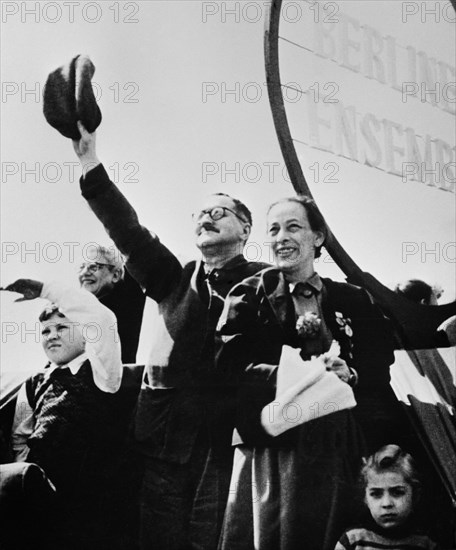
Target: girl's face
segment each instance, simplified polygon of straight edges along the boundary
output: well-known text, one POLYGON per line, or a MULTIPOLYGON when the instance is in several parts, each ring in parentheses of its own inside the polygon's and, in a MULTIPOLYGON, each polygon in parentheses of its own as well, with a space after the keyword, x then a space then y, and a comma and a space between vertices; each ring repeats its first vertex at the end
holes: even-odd
POLYGON ((385 529, 392 529, 403 525, 413 511, 413 491, 411 485, 405 481, 403 474, 395 471, 376 473, 371 470, 368 474, 368 482, 365 491, 365 501, 374 520, 379 526, 385 529))

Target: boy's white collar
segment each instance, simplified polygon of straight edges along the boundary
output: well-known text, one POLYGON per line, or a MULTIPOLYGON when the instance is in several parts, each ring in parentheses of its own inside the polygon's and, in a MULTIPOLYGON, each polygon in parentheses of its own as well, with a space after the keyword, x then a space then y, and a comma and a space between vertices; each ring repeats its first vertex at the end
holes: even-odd
POLYGON ((78 356, 67 364, 65 365, 59 366, 51 362, 50 368, 52 371, 58 368, 69 368, 72 374, 75 375, 77 374, 82 365, 88 358, 85 352, 78 356))

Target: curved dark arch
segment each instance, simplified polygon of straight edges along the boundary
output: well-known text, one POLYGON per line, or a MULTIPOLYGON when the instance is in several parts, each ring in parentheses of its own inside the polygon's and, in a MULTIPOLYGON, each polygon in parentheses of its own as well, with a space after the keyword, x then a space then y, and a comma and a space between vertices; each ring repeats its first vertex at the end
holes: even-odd
MULTIPOLYGON (((439 306, 425 306, 417 304, 395 293, 380 282, 372 275, 364 271, 352 260, 329 228, 328 236, 325 246, 331 256, 350 282, 368 290, 395 325, 399 346, 408 349, 428 348, 435 347, 435 333, 437 328, 445 319, 456 314, 456 302, 439 306)), ((289 127, 281 86, 279 60, 279 31, 282 0, 270 0, 266 17, 264 44, 267 86, 272 115, 281 150, 291 181, 296 193, 312 196, 295 150, 289 127)))

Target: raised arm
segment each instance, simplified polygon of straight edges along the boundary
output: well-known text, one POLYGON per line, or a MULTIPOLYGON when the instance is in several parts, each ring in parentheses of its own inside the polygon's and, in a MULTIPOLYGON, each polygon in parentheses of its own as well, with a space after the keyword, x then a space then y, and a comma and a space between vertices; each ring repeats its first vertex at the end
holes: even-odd
POLYGON ((59 282, 42 283, 38 281, 26 279, 20 279, 4 288, 5 290, 19 293, 24 296, 15 301, 29 300, 39 297, 49 300, 57 305, 61 313, 81 331, 85 340, 85 352, 91 364, 95 383, 100 390, 110 393, 115 393, 120 387, 122 375, 121 348, 117 328, 116 317, 111 311, 100 303, 96 297, 86 290, 74 288, 59 282))
POLYGON ((182 267, 177 259, 160 241, 158 237, 140 224, 136 212, 116 186, 110 181, 107 173, 96 154, 96 138, 95 133, 89 134, 79 122, 78 127, 82 136, 80 140, 73 142, 75 151, 81 163, 83 174, 80 181, 82 194, 95 214, 104 226, 109 235, 127 260, 127 268, 132 275, 145 290, 150 297, 159 302, 175 289, 182 273, 182 267))

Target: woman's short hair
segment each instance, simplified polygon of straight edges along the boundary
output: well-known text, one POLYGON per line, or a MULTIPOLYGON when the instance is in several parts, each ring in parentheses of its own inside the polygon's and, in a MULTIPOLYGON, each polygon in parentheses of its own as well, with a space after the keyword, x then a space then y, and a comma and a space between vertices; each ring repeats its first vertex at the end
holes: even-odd
POLYGON ((360 473, 360 484, 364 490, 368 483, 368 474, 371 472, 378 474, 386 472, 397 472, 402 474, 406 482, 410 484, 414 491, 419 491, 421 487, 421 483, 414 459, 410 454, 404 452, 399 446, 392 444, 381 447, 376 453, 363 460, 363 466, 360 473))
POLYGON ((316 247, 315 254, 315 259, 321 256, 321 249, 327 237, 328 231, 327 225, 314 200, 306 195, 296 195, 298 196, 282 198, 270 205, 267 211, 267 216, 273 207, 279 204, 290 202, 300 204, 305 209, 311 229, 315 232, 320 232, 323 234, 324 238, 322 245, 316 247))
POLYGON ((433 289, 430 285, 423 281, 418 279, 410 279, 403 282, 397 284, 394 290, 396 293, 401 294, 407 298, 417 303, 424 301, 425 304, 429 304, 433 291, 433 289))
POLYGON ((95 261, 102 259, 107 263, 113 266, 111 270, 118 270, 120 273, 120 279, 124 279, 125 269, 125 260, 123 256, 117 248, 113 246, 109 247, 103 246, 98 244, 93 246, 96 255, 92 258, 91 256, 89 259, 95 261))

